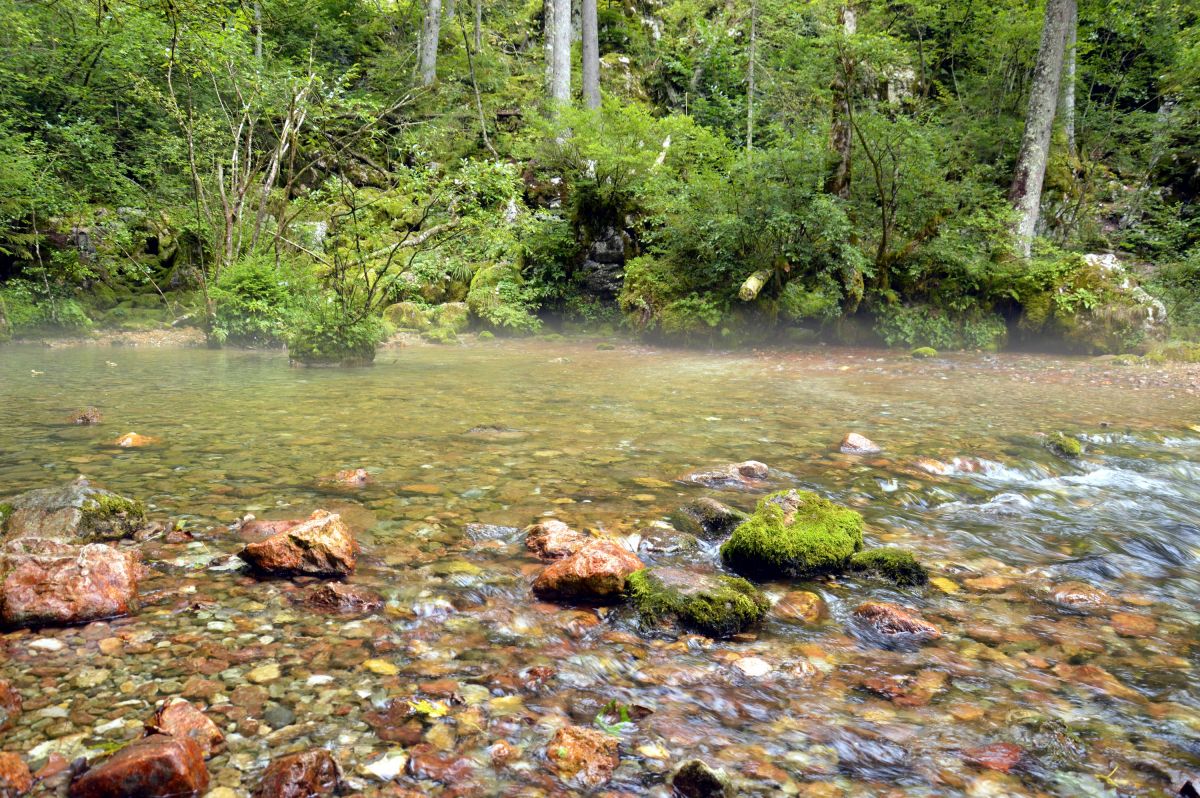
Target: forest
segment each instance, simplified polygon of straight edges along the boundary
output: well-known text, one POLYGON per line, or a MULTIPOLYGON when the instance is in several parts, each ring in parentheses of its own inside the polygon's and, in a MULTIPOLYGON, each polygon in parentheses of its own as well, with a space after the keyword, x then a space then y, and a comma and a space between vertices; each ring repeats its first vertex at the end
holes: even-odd
POLYGON ((488 337, 595 330, 700 346, 830 342, 944 349, 1050 348, 1077 353, 1196 359, 1200 324, 1200 8, 1188 0, 929 0, 849 3, 832 0, 246 0, 9 0, 0 11, 0 336, 21 338, 194 326, 215 346, 281 346, 300 362, 363 362, 397 329, 450 345, 467 329, 488 337))

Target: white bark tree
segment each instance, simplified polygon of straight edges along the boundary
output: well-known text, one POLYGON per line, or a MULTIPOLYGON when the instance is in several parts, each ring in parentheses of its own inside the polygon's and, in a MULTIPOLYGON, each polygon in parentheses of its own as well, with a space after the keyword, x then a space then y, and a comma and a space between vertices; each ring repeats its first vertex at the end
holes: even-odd
POLYGON ((1075 131, 1075 114, 1076 64, 1078 13, 1077 7, 1073 4, 1066 34, 1065 49, 1065 64, 1063 78, 1061 115, 1069 151, 1074 154, 1076 150, 1075 131))
POLYGON ((442 15, 442 0, 427 0, 420 44, 419 55, 419 72, 421 84, 426 87, 431 86, 436 80, 436 72, 438 48, 442 15))
POLYGON ((1033 74, 1024 132, 1009 196, 1018 216, 1015 234, 1024 256, 1029 256, 1040 213, 1041 197, 1059 94, 1068 26, 1076 8, 1075 0, 1047 0, 1045 18, 1037 60, 1033 74))
POLYGON ((551 84, 551 99, 558 104, 566 105, 570 103, 571 74, 571 0, 553 0, 552 58, 553 68, 551 84))
POLYGON ((599 54, 597 0, 582 0, 582 18, 581 22, 582 32, 582 74, 583 96, 585 107, 592 109, 599 108, 601 103, 599 72, 599 54))

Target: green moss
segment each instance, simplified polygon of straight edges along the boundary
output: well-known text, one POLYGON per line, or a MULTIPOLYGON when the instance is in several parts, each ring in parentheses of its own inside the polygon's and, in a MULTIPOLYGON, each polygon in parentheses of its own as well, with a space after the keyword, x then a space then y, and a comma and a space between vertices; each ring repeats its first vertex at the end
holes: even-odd
POLYGON ((1200 343, 1176 341, 1167 343, 1153 347, 1148 356, 1153 354, 1157 358, 1156 362, 1200 363, 1200 343))
POLYGON ((435 307, 431 314, 434 324, 441 328, 446 328, 456 334, 464 331, 468 328, 470 312, 466 303, 460 302, 449 302, 435 307))
POLYGON ((496 337, 491 331, 485 330, 478 334, 478 340, 492 340, 496 337))
POLYGON ((459 342, 456 332, 452 329, 440 327, 422 333, 423 339, 432 343, 444 345, 455 344, 459 342))
POLYGON ((752 516, 736 528, 720 550, 725 563, 740 573, 757 578, 788 577, 804 577, 844 570, 851 556, 863 547, 863 519, 859 513, 831 502, 811 492, 791 490, 772 494, 760 500, 752 516))
POLYGON ((385 308, 383 315, 384 319, 399 329, 412 329, 420 331, 429 329, 432 325, 429 315, 421 306, 414 302, 405 301, 392 304, 385 308))
POLYGON ((626 580, 633 602, 646 622, 657 623, 668 617, 675 617, 681 625, 713 637, 727 637, 740 632, 760 621, 769 609, 770 603, 756 587, 744 579, 735 577, 703 575, 672 568, 639 570, 626 580))
POLYGON ((79 529, 81 536, 108 539, 119 539, 131 536, 146 523, 146 509, 144 503, 109 493, 96 493, 88 498, 80 508, 81 514, 79 529))
POLYGON ((859 552, 850 558, 850 569, 874 573, 903 586, 914 586, 924 584, 928 581, 928 571, 908 551, 892 548, 880 548, 859 552))
POLYGON ((937 350, 931 347, 919 347, 912 350, 910 354, 915 359, 923 359, 934 358, 938 356, 937 350))
POLYGON ((611 351, 617 349, 616 345, 610 342, 602 342, 596 345, 596 349, 599 351, 611 351))
POLYGON ((0 531, 3 530, 4 523, 12 513, 14 509, 13 505, 10 503, 0 503, 0 531))
POLYGON ((1083 454, 1083 445, 1080 440, 1063 432, 1060 431, 1053 434, 1048 437, 1045 445, 1052 452, 1060 457, 1069 458, 1077 458, 1083 454))

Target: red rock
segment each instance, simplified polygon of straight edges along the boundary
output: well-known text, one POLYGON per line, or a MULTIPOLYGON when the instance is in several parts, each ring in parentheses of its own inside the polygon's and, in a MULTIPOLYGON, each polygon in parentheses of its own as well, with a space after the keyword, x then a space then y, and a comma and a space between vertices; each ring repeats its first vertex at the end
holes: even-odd
POLYGON ((756 461, 750 460, 739 463, 730 464, 711 469, 691 472, 680 477, 678 481, 703 485, 712 488, 737 488, 752 489, 760 487, 769 475, 769 468, 766 464, 756 461))
POLYGON ((1057 604, 1072 608, 1083 609, 1096 608, 1110 606, 1114 603, 1112 597, 1100 589, 1082 582, 1069 582, 1053 587, 1051 594, 1052 600, 1057 604))
POLYGON ((342 486, 347 487, 360 487, 369 484, 372 480, 370 475, 366 469, 362 468, 356 468, 354 469, 347 469, 339 471, 332 475, 324 477, 319 481, 325 484, 342 486))
POLYGON ((383 607, 384 601, 380 595, 366 588, 334 582, 317 585, 305 595, 303 601, 307 606, 320 611, 350 614, 365 614, 377 611, 383 607))
POLYGON ((473 774, 476 765, 469 759, 448 754, 440 754, 430 743, 421 743, 410 748, 409 772, 418 779, 429 779, 452 785, 468 780, 473 774))
POLYGON ((261 782, 254 794, 255 798, 321 798, 334 795, 342 785, 342 770, 328 750, 318 748, 287 755, 273 760, 265 771, 261 782))
POLYGON ((148 734, 159 734, 190 737, 199 745, 205 758, 211 757, 224 744, 224 736, 213 721, 191 703, 182 699, 173 699, 159 706, 154 716, 146 725, 148 734))
POLYGON ((525 528, 525 543, 528 549, 541 559, 546 560, 559 559, 573 554, 589 541, 588 537, 568 527, 564 522, 554 519, 550 519, 525 528))
POLYGON ((89 406, 81 409, 72 414, 69 418, 69 423, 77 425, 95 425, 102 422, 102 412, 97 408, 89 406))
POLYGON ((67 771, 70 767, 70 762, 63 754, 56 752, 52 752, 48 757, 46 762, 37 772, 33 774, 35 779, 39 782, 46 782, 67 771))
POLYGON ((0 752, 0 795, 4 798, 17 798, 30 790, 34 781, 27 765, 19 755, 11 752, 0 752))
POLYGON ((20 694, 12 687, 10 682, 0 679, 0 731, 5 731, 13 725, 22 710, 22 700, 20 694))
POLYGON ((354 571, 357 547, 353 537, 338 515, 317 509, 305 522, 275 534, 257 543, 249 543, 238 555, 258 571, 273 575, 347 576, 354 571))
POLYGON ((901 635, 908 635, 923 642, 940 638, 942 633, 935 625, 919 617, 915 612, 888 602, 866 602, 855 609, 853 614, 870 625, 881 634, 890 636, 901 635))
POLYGON ((881 447, 861 434, 851 432, 846 435, 841 442, 839 448, 841 452, 849 454, 874 454, 882 451, 881 447))
POLYGON ((122 448, 138 448, 153 445, 159 443, 159 438, 150 436, 146 436, 131 432, 123 435, 114 441, 112 445, 122 448))
POLYGON ((72 783, 69 790, 69 798, 113 798, 117 796, 137 796, 141 798, 178 798, 202 795, 208 789, 209 777, 200 746, 191 737, 174 737, 156 734, 131 743, 103 762, 85 772, 72 783))
POLYGON ((1151 617, 1133 613, 1118 612, 1111 615, 1110 620, 1117 634, 1124 637, 1150 637, 1157 631, 1157 622, 1151 617))
POLYGON ((0 559, 0 573, 4 573, 0 591, 0 620, 9 625, 32 626, 51 624, 73 624, 129 614, 137 595, 138 562, 132 554, 103 544, 77 546, 41 539, 23 539, 7 544, 0 559))
POLYGON ((617 738, 602 731, 576 726, 566 726, 557 730, 547 746, 546 755, 557 775, 565 782, 573 782, 585 787, 594 788, 608 782, 619 763, 617 738))
POLYGON ((164 542, 168 544, 181 544, 194 540, 194 535, 187 529, 177 527, 173 527, 167 531, 164 537, 164 542))
POLYGON ((501 766, 509 762, 517 755, 517 751, 505 740, 499 740, 487 748, 492 765, 501 766))
POLYGON ((242 523, 238 528, 239 538, 246 543, 260 542, 278 533, 289 530, 304 523, 304 519, 272 520, 252 519, 242 523))
POLYGON ((1020 747, 1012 743, 996 743, 967 750, 963 754, 964 760, 970 764, 983 768, 1006 773, 1010 772, 1020 761, 1023 752, 1020 747))
POLYGON ((625 590, 627 576, 645 567, 638 557, 611 541, 597 540, 588 544, 573 554, 550 565, 539 575, 533 584, 533 591, 543 598, 566 599, 601 602, 618 600, 625 590))
POLYGON ((386 742, 395 742, 404 745, 414 745, 420 741, 424 732, 424 728, 408 701, 400 699, 391 699, 380 709, 365 713, 364 718, 378 738, 386 742))

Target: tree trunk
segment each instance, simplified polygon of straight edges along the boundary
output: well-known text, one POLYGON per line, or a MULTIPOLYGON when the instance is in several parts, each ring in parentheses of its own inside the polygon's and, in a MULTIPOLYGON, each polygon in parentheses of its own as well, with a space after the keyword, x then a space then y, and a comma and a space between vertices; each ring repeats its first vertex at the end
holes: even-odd
POLYGON ((254 37, 254 55, 256 60, 261 62, 263 53, 262 15, 261 2, 255 2, 253 6, 253 13, 254 21, 253 25, 254 37))
POLYGON ((756 88, 756 73, 757 19, 758 5, 757 0, 751 0, 750 17, 750 29, 748 55, 747 80, 747 130, 746 145, 747 151, 753 150, 754 125, 754 103, 756 88))
POLYGON ((445 0, 443 7, 443 17, 446 22, 451 22, 455 19, 457 0, 445 0))
POLYGON ((423 25, 419 58, 419 72, 422 86, 429 87, 436 81, 436 69, 442 10, 441 0, 427 0, 426 12, 423 25))
POLYGON ((543 19, 545 75, 546 96, 551 96, 553 92, 555 68, 554 53, 555 19, 555 12, 557 0, 543 0, 543 19))
POLYGON ((582 0, 582 80, 584 105, 589 109, 597 109, 601 103, 601 97, 599 81, 599 57, 598 34, 597 0, 582 0))
POLYGON ((1075 7, 1075 0, 1047 0, 1045 19, 1038 56, 1033 75, 1024 132, 1009 197, 1018 215, 1016 234, 1020 248, 1025 256, 1029 256, 1039 216, 1041 197, 1062 73, 1067 29, 1075 7))
POLYGON ((1072 4, 1066 35, 1064 52, 1065 64, 1063 78, 1061 114, 1069 152, 1074 155, 1076 151, 1075 130, 1075 104, 1076 60, 1078 16, 1077 6, 1072 4))
POLYGON ((555 0, 552 53, 554 69, 551 90, 551 99, 558 104, 565 105, 570 104, 571 74, 571 0, 555 0))
MULTIPOLYGON (((833 100, 831 127, 831 147, 835 161, 826 184, 826 192, 844 199, 850 199, 852 168, 852 129, 850 88, 854 78, 855 64, 847 51, 843 49, 838 58, 836 66, 837 72, 832 86, 833 100)), ((840 8, 838 20, 846 37, 856 34, 857 23, 855 10, 848 4, 840 8)))
POLYGON ((475 51, 479 52, 482 47, 482 0, 475 0, 474 7, 474 43, 475 51))

